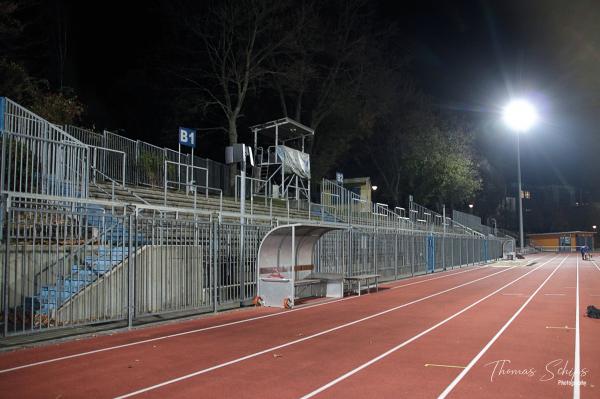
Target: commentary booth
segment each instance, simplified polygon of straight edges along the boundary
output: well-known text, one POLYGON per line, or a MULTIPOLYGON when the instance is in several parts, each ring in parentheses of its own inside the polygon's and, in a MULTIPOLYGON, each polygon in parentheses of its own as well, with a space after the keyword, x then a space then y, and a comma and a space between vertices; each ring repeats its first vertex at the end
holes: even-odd
POLYGON ((285 308, 292 308, 296 300, 303 297, 316 296, 323 296, 333 298, 342 298, 344 293, 344 280, 342 274, 318 273, 314 272, 313 255, 316 243, 327 232, 344 229, 339 227, 304 224, 294 224, 277 227, 270 231, 264 238, 259 248, 257 264, 258 271, 257 275, 258 301, 265 306, 285 308))

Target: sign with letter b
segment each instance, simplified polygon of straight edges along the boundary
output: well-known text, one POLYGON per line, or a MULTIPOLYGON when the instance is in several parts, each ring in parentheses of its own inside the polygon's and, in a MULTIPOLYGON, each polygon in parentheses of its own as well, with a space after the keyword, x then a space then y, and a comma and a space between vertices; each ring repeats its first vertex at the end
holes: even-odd
POLYGON ((179 129, 179 143, 182 145, 194 148, 196 147, 196 131, 197 130, 189 128, 181 127, 179 129))

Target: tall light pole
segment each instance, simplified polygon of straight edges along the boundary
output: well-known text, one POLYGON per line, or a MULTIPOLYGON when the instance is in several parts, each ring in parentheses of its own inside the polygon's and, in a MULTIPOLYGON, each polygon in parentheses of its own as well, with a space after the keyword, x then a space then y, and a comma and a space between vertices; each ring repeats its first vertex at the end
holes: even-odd
POLYGON ((522 204, 522 189, 521 176, 520 153, 520 134, 527 132, 535 123, 537 120, 537 113, 534 107, 528 102, 522 99, 514 99, 503 109, 503 116, 504 122, 517 134, 517 162, 518 184, 519 216, 519 233, 521 254, 524 250, 523 211, 522 204))

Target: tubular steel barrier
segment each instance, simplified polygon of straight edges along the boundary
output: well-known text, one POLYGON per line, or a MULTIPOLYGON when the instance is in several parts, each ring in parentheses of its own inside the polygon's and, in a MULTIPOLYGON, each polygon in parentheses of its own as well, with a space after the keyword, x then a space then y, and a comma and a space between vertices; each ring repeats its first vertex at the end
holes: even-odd
MULTIPOLYGON (((3 241, 0 251, 1 313, 2 332, 5 336, 116 321, 133 323, 136 319, 155 314, 185 312, 207 312, 249 304, 256 294, 256 258, 261 240, 275 224, 290 223, 286 218, 264 220, 248 218, 242 232, 240 221, 221 221, 218 213, 137 204, 133 207, 119 202, 19 194, 9 194, 2 199, 3 241), (243 240, 243 254, 239 249, 243 240)), ((502 257, 503 242, 499 239, 439 232, 430 232, 384 226, 355 226, 325 234, 316 245, 314 271, 350 276, 368 273, 380 274, 384 281, 461 266, 484 263, 502 257)), ((340 226, 340 223, 316 221, 324 225, 340 226)))
POLYGON ((0 181, 0 192, 14 191, 48 195, 65 195, 73 197, 87 197, 88 187, 89 150, 87 146, 54 125, 6 98, 0 96, 0 113, 2 117, 2 123, 0 127, 1 150, 0 181))
MULTIPOLYGON (((192 158, 190 154, 180 153, 172 149, 159 147, 139 140, 133 140, 106 130, 101 134, 79 127, 65 125, 64 130, 76 139, 90 146, 99 147, 125 154, 126 183, 130 185, 140 185, 152 187, 163 187, 164 181, 165 161, 191 166, 193 161, 194 166, 205 168, 208 172, 208 179, 205 186, 221 189, 226 195, 230 193, 229 180, 229 167, 224 164, 196 156, 192 158)), ((95 168, 106 175, 111 176, 111 171, 103 168, 111 168, 110 163, 98 163, 95 168)), ((114 179, 120 180, 120 177, 114 179)))
POLYGON ((62 130, 6 99, 0 97, 2 153, 0 191, 0 330, 3 337, 116 321, 128 325, 153 315, 210 312, 250 304, 257 293, 257 254, 262 240, 273 227, 300 222, 329 227, 336 230, 324 234, 317 242, 311 265, 302 265, 318 273, 333 273, 348 277, 367 274, 379 274, 384 281, 468 265, 476 265, 500 258, 515 247, 513 237, 501 238, 483 234, 411 201, 407 209, 369 201, 333 181, 322 179, 320 203, 312 203, 309 199, 274 199, 271 186, 256 202, 254 198, 265 180, 248 177, 246 209, 240 213, 237 189, 234 198, 223 199, 229 188, 214 182, 228 180, 229 169, 223 165, 168 149, 129 139, 107 131, 102 134, 69 126, 62 130), (87 198, 90 183, 96 196, 107 200, 87 198))
POLYGON ((93 182, 100 180, 109 179, 113 181, 118 182, 125 188, 126 182, 126 155, 124 152, 106 148, 89 145, 91 156, 91 178, 93 182))

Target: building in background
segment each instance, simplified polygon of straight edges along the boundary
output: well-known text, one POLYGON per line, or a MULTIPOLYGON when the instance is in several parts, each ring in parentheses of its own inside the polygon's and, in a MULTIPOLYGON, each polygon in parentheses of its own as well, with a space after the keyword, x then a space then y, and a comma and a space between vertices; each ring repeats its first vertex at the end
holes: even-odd
POLYGON ((591 249, 594 249, 594 238, 595 232, 591 231, 568 231, 566 232, 554 232, 548 233, 528 234, 529 245, 533 247, 550 250, 555 249, 560 252, 576 251, 580 247, 586 245, 591 249))
POLYGON ((372 201, 371 197, 373 188, 370 177, 358 177, 354 178, 343 178, 343 186, 350 191, 358 195, 363 199, 367 201, 372 201))
MULTIPOLYGON (((569 185, 541 185, 525 184, 522 195, 523 201, 524 227, 526 231, 538 233, 550 231, 588 230, 593 224, 597 224, 596 217, 597 211, 594 204, 590 200, 590 193, 569 185)), ((507 187, 506 195, 499 206, 498 219, 502 221, 502 226, 515 231, 518 227, 518 213, 517 188, 516 184, 512 184, 507 187)))

